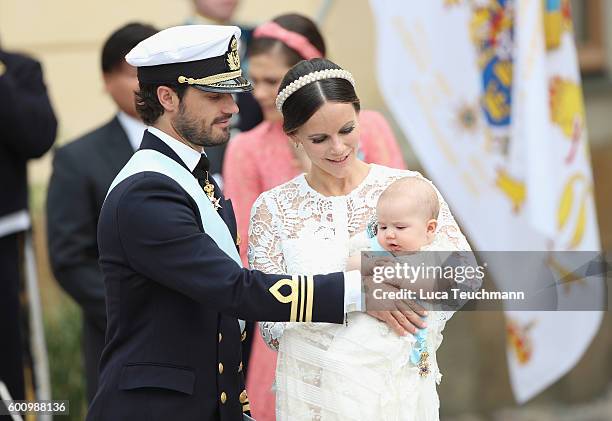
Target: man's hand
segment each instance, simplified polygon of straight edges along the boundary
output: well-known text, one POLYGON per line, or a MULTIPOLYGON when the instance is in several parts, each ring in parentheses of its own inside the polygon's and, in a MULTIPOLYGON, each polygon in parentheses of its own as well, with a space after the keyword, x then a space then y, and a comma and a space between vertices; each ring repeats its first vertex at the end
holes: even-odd
POLYGON ((385 281, 376 284, 371 276, 363 276, 362 280, 365 293, 365 308, 368 314, 384 322, 400 336, 404 336, 409 333, 414 334, 420 329, 426 327, 426 322, 421 318, 427 315, 425 309, 410 299, 404 298, 384 298, 400 292, 400 288, 394 284, 396 280, 385 281))
MULTIPOLYGON (((405 336, 409 333, 412 334, 416 334, 417 330, 426 327, 427 325, 417 313, 413 311, 408 312, 396 311, 367 311, 367 314, 385 323, 400 336, 405 336)), ((427 313, 423 310, 422 314, 424 317, 427 313)))

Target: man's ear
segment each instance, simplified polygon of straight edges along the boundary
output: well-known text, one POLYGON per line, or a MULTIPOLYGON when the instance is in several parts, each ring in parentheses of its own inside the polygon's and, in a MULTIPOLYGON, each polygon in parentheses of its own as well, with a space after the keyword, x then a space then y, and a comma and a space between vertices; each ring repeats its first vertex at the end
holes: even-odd
POLYGON ((157 96, 160 103, 166 112, 174 112, 178 110, 180 103, 178 96, 174 90, 167 86, 161 86, 157 87, 157 96))

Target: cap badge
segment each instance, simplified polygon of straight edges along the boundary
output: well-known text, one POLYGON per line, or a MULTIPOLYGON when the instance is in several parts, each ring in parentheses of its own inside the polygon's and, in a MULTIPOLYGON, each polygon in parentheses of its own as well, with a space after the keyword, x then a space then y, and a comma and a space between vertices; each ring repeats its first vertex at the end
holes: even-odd
POLYGON ((240 59, 238 51, 238 44, 236 38, 232 37, 230 46, 230 50, 227 54, 227 62, 230 70, 238 70, 240 67, 240 59))

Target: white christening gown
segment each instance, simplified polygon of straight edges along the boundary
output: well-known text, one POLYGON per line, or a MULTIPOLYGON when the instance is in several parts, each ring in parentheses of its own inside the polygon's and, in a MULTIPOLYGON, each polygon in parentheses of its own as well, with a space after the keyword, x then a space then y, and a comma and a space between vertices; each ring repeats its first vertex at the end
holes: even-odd
MULTIPOLYGON (((442 330, 451 312, 430 312, 428 318, 427 346, 429 353, 430 374, 420 376, 418 367, 409 362, 407 353, 415 339, 398 337, 386 325, 363 313, 349 313, 347 320, 348 326, 324 323, 298 323, 262 322, 261 327, 264 340, 278 352, 275 386, 277 421, 381 420, 390 421, 423 421, 438 420, 439 402, 435 385, 441 378, 434 353, 442 341, 442 330)), ((370 171, 360 185, 347 195, 326 197, 311 188, 303 175, 262 194, 252 208, 248 255, 251 268, 269 273, 318 274, 343 271, 348 255, 350 238, 365 230, 374 213, 378 197, 391 182, 406 176, 423 177, 418 173, 370 164, 370 171)), ((444 244, 452 244, 456 250, 470 250, 468 243, 460 231, 446 203, 438 193, 440 201, 437 236, 444 236, 444 244)))

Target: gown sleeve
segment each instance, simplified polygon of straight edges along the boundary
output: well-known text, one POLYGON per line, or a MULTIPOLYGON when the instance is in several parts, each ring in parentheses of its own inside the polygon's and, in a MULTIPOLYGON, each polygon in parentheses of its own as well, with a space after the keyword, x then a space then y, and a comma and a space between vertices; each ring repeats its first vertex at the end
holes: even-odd
MULTIPOLYGON (((266 197, 264 193, 254 203, 251 213, 251 222, 249 226, 248 262, 251 269, 258 270, 268 273, 286 273, 286 267, 280 244, 280 239, 277 232, 274 228, 272 211, 266 202, 266 197)), ((279 343, 287 323, 285 322, 260 322, 259 325, 262 336, 267 346, 278 352, 279 343)))

